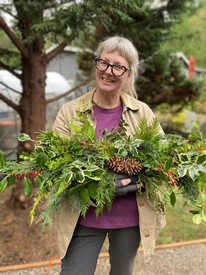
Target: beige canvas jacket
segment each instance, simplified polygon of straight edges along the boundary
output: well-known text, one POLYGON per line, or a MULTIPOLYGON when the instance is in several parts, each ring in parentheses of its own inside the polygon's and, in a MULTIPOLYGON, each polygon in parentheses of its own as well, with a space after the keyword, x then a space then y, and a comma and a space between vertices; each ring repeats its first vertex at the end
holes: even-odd
MULTIPOLYGON (((156 239, 160 231, 166 224, 164 211, 161 213, 156 213, 154 209, 151 201, 147 198, 146 194, 139 195, 138 192, 136 196, 139 213, 139 219, 141 239, 143 250, 145 255, 153 254, 156 239)), ((95 125, 95 120, 92 111, 92 98, 95 90, 92 90, 81 97, 73 100, 65 104, 60 108, 53 126, 53 129, 59 132, 63 136, 70 136, 70 131, 66 123, 76 116, 76 110, 88 112, 88 120, 95 125)), ((154 119, 154 115, 150 108, 144 103, 130 96, 123 91, 121 95, 121 100, 123 104, 123 113, 122 117, 129 126, 127 128, 127 134, 132 135, 138 126, 138 123, 142 117, 146 117, 149 122, 154 119)), ((66 204, 61 207, 61 211, 57 216, 56 222, 58 246, 61 259, 65 256, 67 249, 72 237, 72 235, 79 217, 79 213, 70 211, 66 204)), ((159 131, 162 131, 161 127, 159 131)))

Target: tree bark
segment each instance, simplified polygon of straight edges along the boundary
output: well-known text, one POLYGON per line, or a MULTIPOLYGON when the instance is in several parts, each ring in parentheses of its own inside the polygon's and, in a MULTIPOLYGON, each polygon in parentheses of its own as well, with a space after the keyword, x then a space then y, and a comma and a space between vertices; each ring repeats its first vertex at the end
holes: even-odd
POLYGON ((22 86, 23 90, 22 97, 20 101, 20 109, 19 113, 21 118, 22 124, 21 132, 24 132, 28 134, 33 138, 35 138, 37 131, 45 129, 46 119, 46 100, 45 96, 46 74, 46 65, 43 57, 36 55, 31 56, 28 60, 24 60, 23 70, 22 75, 22 86))

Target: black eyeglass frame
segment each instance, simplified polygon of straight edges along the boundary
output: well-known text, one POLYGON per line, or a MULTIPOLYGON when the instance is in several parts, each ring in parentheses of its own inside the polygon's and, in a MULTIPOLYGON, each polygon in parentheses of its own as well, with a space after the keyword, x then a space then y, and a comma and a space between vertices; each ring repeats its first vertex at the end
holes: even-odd
POLYGON ((108 63, 106 60, 96 57, 95 59, 95 63, 96 67, 99 71, 104 72, 110 67, 111 67, 111 71, 114 76, 117 77, 122 77, 120 76, 124 75, 124 73, 131 70, 131 69, 126 67, 122 65, 112 64, 108 63), (113 69, 114 67, 118 67, 124 69, 124 70, 121 75, 118 75, 114 74, 113 69), (100 70, 97 65, 97 64, 99 61, 103 61, 106 65, 107 63, 107 67, 103 70, 100 70))

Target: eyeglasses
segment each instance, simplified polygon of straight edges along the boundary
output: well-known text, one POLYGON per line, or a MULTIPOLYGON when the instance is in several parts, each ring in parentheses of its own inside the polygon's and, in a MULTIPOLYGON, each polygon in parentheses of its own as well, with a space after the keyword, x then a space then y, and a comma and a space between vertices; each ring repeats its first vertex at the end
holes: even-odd
POLYGON ((125 67, 125 66, 114 64, 110 64, 105 60, 99 58, 95 58, 95 61, 96 67, 99 71, 104 72, 109 68, 107 67, 111 67, 111 71, 113 75, 117 77, 121 77, 126 71, 130 71, 130 68, 125 67))

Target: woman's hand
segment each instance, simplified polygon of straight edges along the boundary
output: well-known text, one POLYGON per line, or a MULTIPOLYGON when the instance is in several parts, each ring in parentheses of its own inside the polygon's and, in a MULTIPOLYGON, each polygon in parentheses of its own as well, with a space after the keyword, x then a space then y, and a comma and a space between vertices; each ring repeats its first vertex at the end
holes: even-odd
POLYGON ((122 174, 118 174, 116 175, 117 179, 115 183, 116 192, 116 196, 123 196, 129 193, 137 191, 140 187, 141 189, 141 185, 142 184, 138 183, 138 178, 137 176, 133 176, 129 177, 128 175, 122 174))

